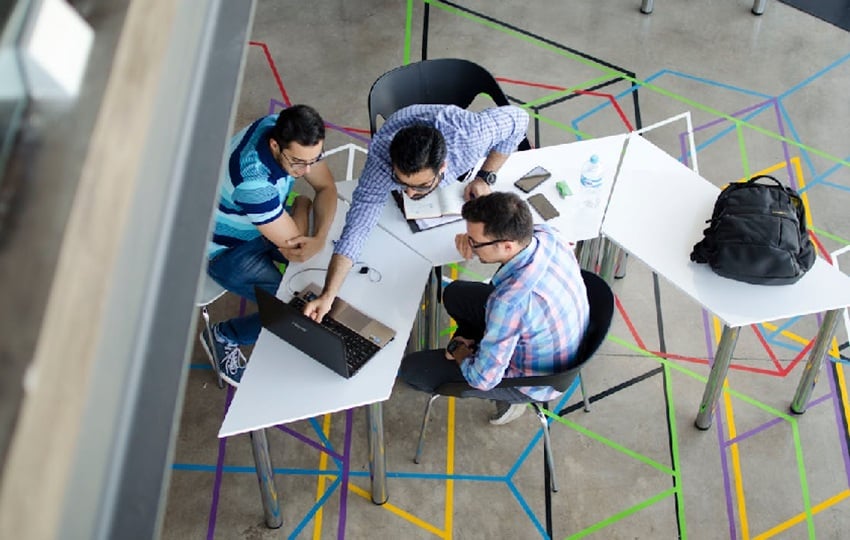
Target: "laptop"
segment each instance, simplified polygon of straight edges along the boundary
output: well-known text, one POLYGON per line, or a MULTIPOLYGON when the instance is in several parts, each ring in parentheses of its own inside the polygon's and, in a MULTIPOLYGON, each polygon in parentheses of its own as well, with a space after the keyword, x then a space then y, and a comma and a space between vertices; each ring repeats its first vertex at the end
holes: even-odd
POLYGON ((320 295, 321 289, 317 284, 311 284, 292 298, 289 302, 285 302, 265 290, 254 287, 262 326, 315 360, 345 378, 350 378, 378 352, 395 337, 395 331, 358 310, 340 298, 336 298, 330 311, 319 324, 303 314, 303 305, 320 295))

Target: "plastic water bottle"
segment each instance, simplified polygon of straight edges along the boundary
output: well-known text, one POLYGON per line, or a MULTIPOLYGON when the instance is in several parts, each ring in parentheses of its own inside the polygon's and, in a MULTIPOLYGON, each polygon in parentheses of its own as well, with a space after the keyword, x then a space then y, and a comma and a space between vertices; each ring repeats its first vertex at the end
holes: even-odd
POLYGON ((602 169, 598 156, 594 154, 589 159, 581 168, 580 182, 582 186, 584 205, 590 208, 597 208, 601 201, 602 184, 603 180, 602 169))

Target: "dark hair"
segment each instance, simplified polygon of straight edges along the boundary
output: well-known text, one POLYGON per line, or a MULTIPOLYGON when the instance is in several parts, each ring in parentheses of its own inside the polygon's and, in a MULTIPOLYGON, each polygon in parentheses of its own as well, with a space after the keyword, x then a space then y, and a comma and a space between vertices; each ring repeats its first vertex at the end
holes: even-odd
POLYGON ((462 217, 468 221, 484 224, 484 234, 492 238, 516 241, 524 245, 530 243, 533 233, 533 220, 528 204, 515 194, 506 192, 494 192, 487 195, 477 197, 466 202, 462 208, 462 217))
POLYGON ((275 125, 269 134, 282 148, 286 148, 294 141, 303 146, 314 146, 325 139, 325 130, 323 120, 316 110, 307 105, 294 105, 282 110, 279 114, 275 125))
POLYGON ((445 140, 439 130, 430 126, 422 125, 414 125, 399 130, 394 136, 390 146, 390 156, 392 164, 403 174, 413 174, 428 168, 437 173, 445 160, 447 153, 445 140))

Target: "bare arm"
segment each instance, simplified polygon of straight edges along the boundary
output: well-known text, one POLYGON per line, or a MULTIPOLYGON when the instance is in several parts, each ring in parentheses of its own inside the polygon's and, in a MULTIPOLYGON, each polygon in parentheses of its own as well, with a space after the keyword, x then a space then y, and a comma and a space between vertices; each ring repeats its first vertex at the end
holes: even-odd
POLYGON ((329 169, 325 163, 321 162, 312 166, 310 172, 303 177, 312 186, 316 193, 312 208, 314 219, 314 232, 311 236, 305 227, 298 235, 289 238, 284 242, 278 245, 283 255, 289 260, 301 262, 308 260, 321 250, 324 246, 336 213, 337 195, 336 185, 329 169))

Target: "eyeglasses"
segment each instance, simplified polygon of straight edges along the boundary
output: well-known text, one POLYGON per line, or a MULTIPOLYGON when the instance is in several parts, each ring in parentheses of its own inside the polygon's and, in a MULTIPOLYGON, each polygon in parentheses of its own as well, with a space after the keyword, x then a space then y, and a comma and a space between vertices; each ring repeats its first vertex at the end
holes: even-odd
POLYGON ((441 181, 444 175, 441 173, 436 174, 427 184, 421 185, 410 185, 400 180, 393 169, 392 178, 395 183, 402 186, 406 189, 409 189, 418 193, 425 195, 431 192, 435 186, 441 181))
POLYGON ((477 242, 471 238, 473 237, 467 235, 467 240, 470 247, 474 250, 501 242, 508 241, 507 239, 498 239, 490 241, 484 242, 477 242))
POLYGON ((324 152, 322 151, 314 160, 310 161, 305 161, 297 159, 291 158, 281 149, 280 153, 283 157, 289 164, 293 170, 303 170, 310 166, 314 165, 324 159, 324 152))

